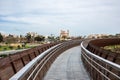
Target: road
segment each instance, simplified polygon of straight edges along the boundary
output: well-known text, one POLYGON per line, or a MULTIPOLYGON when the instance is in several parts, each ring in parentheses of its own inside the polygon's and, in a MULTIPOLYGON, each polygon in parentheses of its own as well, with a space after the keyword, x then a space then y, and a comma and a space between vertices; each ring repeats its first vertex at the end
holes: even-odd
POLYGON ((83 66, 81 59, 81 55, 80 46, 79 46, 72 48, 62 53, 55 61, 50 68, 43 80, 90 80, 88 75, 83 66))

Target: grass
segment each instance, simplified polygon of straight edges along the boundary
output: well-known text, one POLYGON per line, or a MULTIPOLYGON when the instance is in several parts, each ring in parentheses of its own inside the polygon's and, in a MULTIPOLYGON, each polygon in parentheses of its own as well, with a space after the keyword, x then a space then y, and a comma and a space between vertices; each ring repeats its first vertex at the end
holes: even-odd
POLYGON ((120 53, 120 45, 108 45, 110 46, 105 46, 104 48, 105 50, 109 50, 113 52, 120 53))
POLYGON ((8 46, 1 46, 0 48, 0 52, 1 51, 11 50, 12 49, 8 46))
MULTIPOLYGON (((32 48, 36 46, 39 46, 37 45, 32 45, 34 44, 30 45, 32 44, 27 44, 23 46, 24 45, 16 44, 14 45, 3 45, 1 46, 0 44, 0 51, 4 51, 13 50, 25 49, 32 48)), ((7 57, 9 55, 5 54, 0 54, 0 57, 7 57)))
POLYGON ((15 50, 24 49, 31 48, 35 47, 35 45, 31 45, 27 44, 25 46, 19 45, 14 45, 16 46, 12 45, 13 46, 9 45, 5 45, 1 46, 0 44, 0 51, 15 50))
MULTIPOLYGON (((4 51, 13 50, 26 49, 35 47, 39 45, 41 44, 24 44, 26 45, 18 44, 8 44, 10 45, 6 44, 2 45, 0 43, 0 51, 4 51)), ((0 57, 7 57, 9 55, 5 54, 0 54, 0 57)))

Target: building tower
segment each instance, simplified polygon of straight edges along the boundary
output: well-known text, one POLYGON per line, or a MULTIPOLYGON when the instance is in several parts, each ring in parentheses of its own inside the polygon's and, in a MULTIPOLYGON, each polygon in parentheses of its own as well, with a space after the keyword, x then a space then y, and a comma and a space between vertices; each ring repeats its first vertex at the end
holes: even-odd
POLYGON ((60 40, 67 40, 69 36, 69 30, 66 31, 62 30, 61 29, 60 36, 60 40))

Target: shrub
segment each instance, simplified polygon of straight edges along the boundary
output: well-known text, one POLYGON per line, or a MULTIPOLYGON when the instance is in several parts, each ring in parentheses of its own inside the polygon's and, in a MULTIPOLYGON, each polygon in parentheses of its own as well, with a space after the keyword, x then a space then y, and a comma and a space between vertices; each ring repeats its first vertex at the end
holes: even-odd
POLYGON ((17 48, 20 49, 21 49, 20 45, 18 45, 17 48))
POLYGON ((25 47, 26 45, 26 43, 24 43, 23 42, 22 47, 25 47))
POLYGON ((3 50, 7 50, 6 46, 4 49, 3 47, 3 50))
POLYGON ((7 57, 9 55, 5 54, 1 54, 0 57, 7 57))
POLYGON ((13 49, 13 46, 9 46, 10 49, 13 49))

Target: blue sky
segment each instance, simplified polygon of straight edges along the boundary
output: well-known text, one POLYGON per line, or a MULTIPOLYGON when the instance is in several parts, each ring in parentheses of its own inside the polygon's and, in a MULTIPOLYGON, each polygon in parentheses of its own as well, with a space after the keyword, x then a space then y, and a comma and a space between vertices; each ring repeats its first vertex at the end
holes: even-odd
POLYGON ((71 36, 75 36, 93 34, 113 34, 120 33, 120 0, 0 0, 0 32, 4 33, 17 34, 23 34, 23 35, 27 32, 37 32, 38 34, 47 35, 53 34, 57 36, 60 32, 60 30, 69 30, 71 36))

